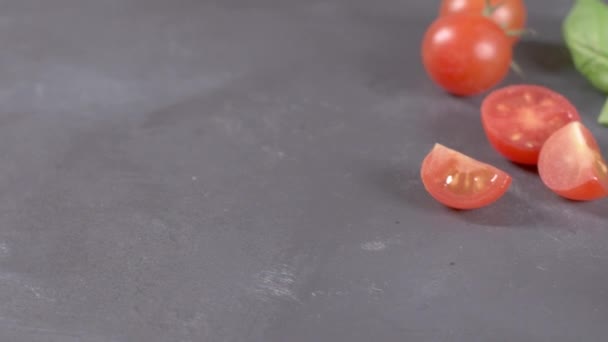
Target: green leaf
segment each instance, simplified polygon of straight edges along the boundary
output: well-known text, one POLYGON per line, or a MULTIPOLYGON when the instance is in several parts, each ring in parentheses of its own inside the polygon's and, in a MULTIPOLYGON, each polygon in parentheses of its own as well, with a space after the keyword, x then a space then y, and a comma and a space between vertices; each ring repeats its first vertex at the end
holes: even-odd
POLYGON ((598 118, 598 123, 599 123, 605 126, 608 126, 608 99, 607 99, 598 118))
POLYGON ((588 79, 596 88, 608 93, 608 5, 604 4, 601 0, 577 0, 575 4, 566 18, 563 25, 563 33, 566 44, 569 49, 575 64, 576 69, 588 79))
MULTIPOLYGON (((600 0, 577 0, 564 21, 562 29, 565 42, 573 59, 575 67, 594 87, 608 94, 608 6, 600 0)), ((608 102, 603 110, 599 120, 608 125, 608 102)))

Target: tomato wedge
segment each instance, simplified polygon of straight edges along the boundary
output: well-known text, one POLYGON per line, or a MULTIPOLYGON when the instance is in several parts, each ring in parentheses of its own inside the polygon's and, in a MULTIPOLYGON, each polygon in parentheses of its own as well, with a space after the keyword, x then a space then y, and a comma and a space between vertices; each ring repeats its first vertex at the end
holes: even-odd
POLYGON ((599 199, 608 195, 608 168, 597 143, 591 132, 581 122, 573 122, 556 131, 545 143, 540 153, 538 168, 541 179, 545 185, 559 195, 568 199, 582 201, 599 199))
POLYGON ((562 95, 545 87, 534 85, 514 85, 495 90, 484 99, 481 107, 482 123, 487 137, 493 147, 506 158, 517 163, 533 165, 537 164, 541 148, 547 139, 556 131, 571 122, 580 120, 579 114, 575 107, 562 95))
POLYGON ((512 179, 508 174, 492 166, 476 160, 459 152, 439 144, 436 144, 425 158, 421 167, 421 177, 425 188, 433 198, 446 206, 457 209, 474 209, 486 206, 494 202, 504 195, 511 183, 512 179))

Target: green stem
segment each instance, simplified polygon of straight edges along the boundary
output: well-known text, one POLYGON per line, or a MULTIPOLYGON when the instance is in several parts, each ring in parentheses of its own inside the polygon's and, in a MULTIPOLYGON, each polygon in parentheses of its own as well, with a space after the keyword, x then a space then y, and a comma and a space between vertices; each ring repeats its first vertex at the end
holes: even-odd
POLYGON ((517 62, 513 60, 511 63, 511 68, 519 77, 523 79, 525 78, 525 74, 522 69, 517 62))
POLYGON ((506 30, 506 32, 507 36, 514 37, 525 36, 523 35, 535 36, 538 34, 534 29, 524 28, 526 29, 512 30, 506 30))
POLYGON ((598 118, 598 123, 599 123, 605 126, 608 126, 608 98, 602 109, 598 118))
POLYGON ((489 17, 493 15, 495 11, 499 9, 500 7, 504 5, 504 1, 501 1, 495 5, 492 5, 491 0, 486 0, 485 3, 485 7, 482 14, 489 17))
POLYGON ((492 13, 490 12, 492 8, 491 0, 485 0, 485 4, 484 8, 483 15, 490 16, 491 16, 492 13))

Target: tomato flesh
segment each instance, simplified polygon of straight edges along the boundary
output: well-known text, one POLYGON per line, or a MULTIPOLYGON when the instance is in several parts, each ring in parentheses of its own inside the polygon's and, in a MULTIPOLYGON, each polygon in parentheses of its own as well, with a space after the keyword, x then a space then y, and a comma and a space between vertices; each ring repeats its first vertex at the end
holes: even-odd
POLYGON ((545 143, 540 153, 538 168, 541 179, 546 186, 559 195, 568 199, 581 201, 598 199, 608 196, 608 168, 597 143, 591 132, 581 122, 572 122, 554 133, 545 143))
POLYGON ((509 39, 500 27, 490 19, 479 15, 458 14, 450 16, 438 18, 428 29, 423 39, 422 50, 422 57, 425 70, 431 79, 449 93, 461 96, 474 95, 485 91, 502 81, 509 71, 512 55, 512 45, 509 39))
MULTIPOLYGON (((527 9, 523 0, 491 0, 490 5, 499 7, 492 13, 491 18, 502 28, 509 31, 520 31, 524 29, 527 21, 527 9)), ((479 15, 483 14, 487 4, 487 0, 443 0, 440 9, 440 16, 445 16, 460 13, 476 14, 479 15)), ((518 40, 519 36, 511 36, 511 40, 514 42, 518 40)))
POLYGON ((478 161, 459 152, 439 144, 435 144, 424 160, 421 167, 421 177, 425 188, 434 199, 449 207, 457 209, 474 209, 486 206, 494 202, 504 195, 511 183, 512 179, 508 174, 488 164, 478 161))
POLYGON ((487 137, 493 147, 509 160, 517 163, 533 165, 537 164, 541 148, 547 139, 556 131, 571 122, 580 120, 579 114, 575 107, 563 96, 545 87, 533 85, 513 85, 496 90, 486 97, 481 105, 482 124, 487 137))

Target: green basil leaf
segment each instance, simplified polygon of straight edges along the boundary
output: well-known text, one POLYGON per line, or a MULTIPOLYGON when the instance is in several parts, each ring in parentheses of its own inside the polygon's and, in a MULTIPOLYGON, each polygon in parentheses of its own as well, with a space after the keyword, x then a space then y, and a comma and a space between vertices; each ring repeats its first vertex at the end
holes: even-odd
POLYGON ((598 123, 599 123, 603 125, 608 126, 608 100, 607 100, 604 105, 602 110, 598 118, 598 123))
POLYGON ((564 39, 573 59, 576 69, 583 75, 597 88, 608 93, 608 5, 604 4, 601 0, 577 0, 575 4, 566 18, 563 25, 563 31, 564 39))
MULTIPOLYGON (((564 39, 567 46, 573 59, 575 67, 593 86, 602 91, 608 93, 608 6, 600 0, 577 0, 565 20, 562 27, 564 39)), ((607 101, 597 121, 604 125, 608 125, 608 101, 607 101)))

